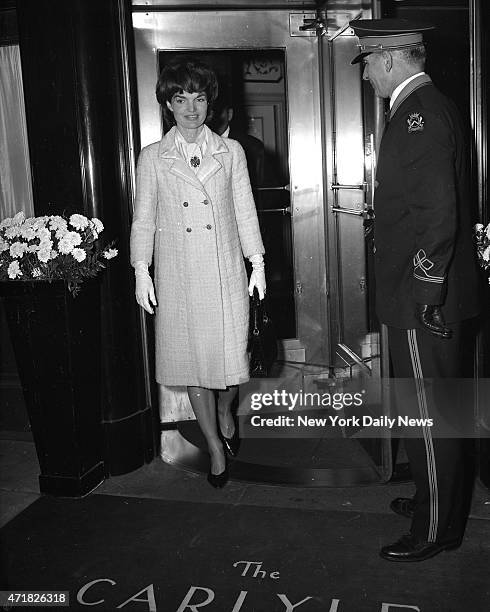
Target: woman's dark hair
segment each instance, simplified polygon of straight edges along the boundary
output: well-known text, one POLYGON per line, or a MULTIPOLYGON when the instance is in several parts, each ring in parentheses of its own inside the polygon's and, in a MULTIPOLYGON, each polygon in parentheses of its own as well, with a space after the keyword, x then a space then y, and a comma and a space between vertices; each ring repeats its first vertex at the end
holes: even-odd
POLYGON ((210 112, 213 103, 217 97, 218 93, 218 83, 217 78, 213 70, 201 61, 185 58, 171 60, 161 71, 156 86, 156 97, 162 109, 164 121, 168 126, 174 125, 175 121, 172 113, 167 107, 166 101, 170 102, 175 94, 185 91, 189 93, 205 93, 208 101, 208 112, 210 112))

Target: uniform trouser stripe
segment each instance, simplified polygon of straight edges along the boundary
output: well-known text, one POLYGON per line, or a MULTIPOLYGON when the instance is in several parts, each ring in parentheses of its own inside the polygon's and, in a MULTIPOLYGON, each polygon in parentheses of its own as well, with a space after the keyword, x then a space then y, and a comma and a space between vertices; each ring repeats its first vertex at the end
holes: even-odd
MULTIPOLYGON (((432 542, 436 541, 438 526, 438 502, 437 475, 433 442, 431 431, 427 425, 422 425, 422 430, 425 446, 429 488, 429 524, 427 541, 432 542)), ((428 419, 429 415, 424 384, 423 374, 417 342, 416 332, 415 328, 407 330, 409 348, 417 394, 417 398, 420 415, 422 419, 428 419)))

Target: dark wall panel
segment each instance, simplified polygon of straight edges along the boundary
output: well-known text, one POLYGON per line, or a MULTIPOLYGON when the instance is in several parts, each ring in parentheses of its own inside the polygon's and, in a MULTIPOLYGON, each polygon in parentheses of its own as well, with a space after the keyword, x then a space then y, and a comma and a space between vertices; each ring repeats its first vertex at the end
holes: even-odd
POLYGON ((128 3, 123 0, 106 0, 100 2, 81 0, 52 0, 48 3, 35 0, 19 0, 17 4, 28 130, 36 214, 80 213, 99 217, 105 225, 104 240, 117 239, 118 257, 112 261, 101 276, 102 289, 103 369, 103 408, 106 446, 106 464, 109 474, 122 473, 136 468, 153 457, 155 438, 154 416, 145 394, 139 315, 134 297, 134 282, 129 260, 129 237, 131 202, 130 176, 131 166, 127 141, 126 105, 121 44, 121 34, 131 22, 128 3))

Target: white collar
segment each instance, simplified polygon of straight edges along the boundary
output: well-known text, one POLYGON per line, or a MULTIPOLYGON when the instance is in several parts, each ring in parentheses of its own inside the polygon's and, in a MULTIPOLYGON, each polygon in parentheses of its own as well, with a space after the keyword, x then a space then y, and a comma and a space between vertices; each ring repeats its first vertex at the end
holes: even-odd
POLYGON ((174 138, 175 145, 183 160, 195 171, 196 173, 205 154, 207 148, 209 129, 204 124, 203 128, 198 135, 195 142, 187 142, 182 134, 176 126, 174 138))
POLYGON ((204 150, 206 147, 208 140, 208 132, 209 128, 205 125, 203 125, 203 128, 198 135, 195 142, 186 142, 185 138, 178 128, 176 126, 175 133, 175 144, 179 147, 190 148, 194 148, 196 145, 200 147, 204 150))
POLYGON ((390 109, 392 108, 397 98, 406 85, 413 80, 418 77, 425 74, 423 71, 422 71, 413 75, 406 79, 395 88, 390 98, 390 109))
POLYGON ((229 124, 225 131, 221 134, 221 138, 228 138, 229 136, 230 130, 231 128, 229 124))

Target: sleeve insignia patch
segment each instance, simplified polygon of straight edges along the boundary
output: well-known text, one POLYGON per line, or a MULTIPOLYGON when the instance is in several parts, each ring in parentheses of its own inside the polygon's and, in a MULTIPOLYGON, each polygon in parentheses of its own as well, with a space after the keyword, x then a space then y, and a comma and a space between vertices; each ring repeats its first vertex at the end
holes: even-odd
POLYGON ((444 282, 445 278, 444 276, 438 276, 429 274, 429 272, 434 266, 434 262, 428 258, 426 252, 420 248, 413 259, 414 269, 413 274, 416 279, 424 281, 441 284, 444 282))
POLYGON ((408 133, 418 132, 424 130, 424 120, 422 116, 418 113, 411 113, 407 119, 408 129, 408 133))

